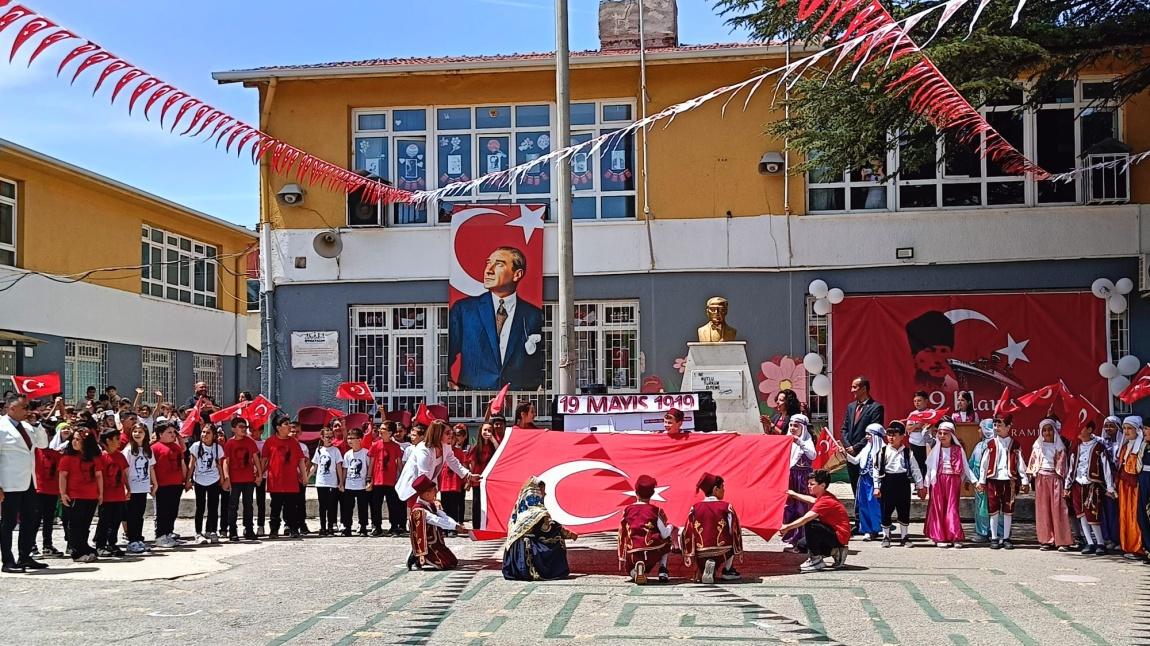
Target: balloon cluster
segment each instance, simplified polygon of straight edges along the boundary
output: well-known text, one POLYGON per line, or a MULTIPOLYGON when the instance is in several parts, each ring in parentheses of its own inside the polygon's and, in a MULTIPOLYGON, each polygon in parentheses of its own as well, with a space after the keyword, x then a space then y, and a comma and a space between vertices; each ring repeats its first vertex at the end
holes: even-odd
POLYGON ((1109 381, 1109 389, 1112 396, 1117 396, 1125 390, 1130 384, 1130 376, 1138 372, 1141 367, 1141 361, 1135 355, 1127 355, 1120 358, 1117 363, 1107 362, 1100 364, 1098 370, 1100 376, 1109 381))
POLYGON ((1091 292, 1097 297, 1106 301, 1109 311, 1115 314, 1120 314, 1126 311, 1128 304, 1127 295, 1134 289, 1133 281, 1128 278, 1122 278, 1117 281, 1112 281, 1106 278, 1098 278, 1092 283, 1091 292))
POLYGON ((816 315, 823 316, 827 315, 832 311, 832 306, 841 303, 845 297, 843 290, 839 288, 829 288, 826 282, 820 279, 816 279, 809 284, 808 293, 816 299, 813 305, 813 310, 816 315))
POLYGON ((814 376, 811 382, 811 389, 817 396, 828 396, 831 391, 831 382, 829 376, 822 373, 825 366, 824 359, 818 354, 813 352, 805 355, 802 362, 805 370, 810 374, 814 376))

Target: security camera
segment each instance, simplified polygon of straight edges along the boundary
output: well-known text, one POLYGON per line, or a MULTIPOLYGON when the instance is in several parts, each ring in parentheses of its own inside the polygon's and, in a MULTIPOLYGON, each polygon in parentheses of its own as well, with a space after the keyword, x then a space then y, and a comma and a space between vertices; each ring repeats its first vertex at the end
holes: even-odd
POLYGON ((784 171, 785 164, 783 156, 777 152, 767 152, 762 157, 758 165, 758 173, 765 175, 777 175, 784 171))
POLYGON ((277 199, 283 204, 290 206, 295 206, 303 203, 305 192, 298 184, 291 183, 283 186, 276 194, 277 199))

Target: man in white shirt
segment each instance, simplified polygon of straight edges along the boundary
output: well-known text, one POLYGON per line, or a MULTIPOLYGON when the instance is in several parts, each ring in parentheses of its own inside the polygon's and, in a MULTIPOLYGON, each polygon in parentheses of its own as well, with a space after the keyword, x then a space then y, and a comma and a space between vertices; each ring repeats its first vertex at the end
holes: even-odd
POLYGON ((1014 549, 1010 539, 1015 493, 1029 493, 1029 482, 1020 446, 1012 437, 1012 415, 995 415, 993 421, 996 437, 988 443, 980 464, 978 491, 987 492, 988 508, 991 519, 991 549, 1014 549), (1002 537, 998 536, 998 517, 1002 517, 1002 537))
POLYGON ((0 553, 3 563, 1 570, 6 573, 23 573, 29 569, 43 569, 48 565, 32 560, 31 555, 39 519, 39 515, 33 482, 35 460, 34 449, 48 447, 47 435, 39 425, 32 427, 24 422, 28 413, 28 400, 24 395, 10 394, 5 398, 6 415, 0 418, 0 553), (19 520, 20 527, 18 559, 14 559, 12 553, 13 532, 19 520))

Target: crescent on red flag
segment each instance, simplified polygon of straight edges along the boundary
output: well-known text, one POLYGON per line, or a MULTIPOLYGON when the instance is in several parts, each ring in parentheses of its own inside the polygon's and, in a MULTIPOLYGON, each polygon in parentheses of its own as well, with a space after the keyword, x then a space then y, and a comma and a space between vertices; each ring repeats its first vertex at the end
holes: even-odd
POLYGON ((342 382, 337 388, 335 395, 337 399, 352 400, 374 401, 374 397, 370 385, 365 382, 342 382))
POLYGON ((1119 394, 1118 398, 1125 403, 1130 404, 1150 396, 1150 364, 1146 364, 1131 380, 1130 385, 1119 394))
POLYGON ((48 373, 43 375, 23 376, 12 376, 11 379, 17 392, 30 398, 53 395, 62 392, 61 381, 58 373, 48 373))

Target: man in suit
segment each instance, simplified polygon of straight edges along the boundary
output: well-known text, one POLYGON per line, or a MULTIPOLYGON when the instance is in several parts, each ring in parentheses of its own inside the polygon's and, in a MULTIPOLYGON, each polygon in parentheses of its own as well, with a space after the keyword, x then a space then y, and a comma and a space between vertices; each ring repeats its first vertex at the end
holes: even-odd
POLYGON ((28 415, 28 401, 24 395, 12 394, 5 399, 6 415, 0 418, 0 553, 3 563, 1 570, 6 573, 22 573, 29 569, 43 569, 48 565, 32 560, 31 553, 35 541, 39 515, 33 482, 33 475, 35 462, 34 449, 48 447, 48 439, 42 427, 28 425, 24 421, 28 415), (18 559, 14 559, 12 553, 12 539, 17 520, 20 525, 18 559))
POLYGON ((509 382, 514 390, 536 390, 542 385, 544 360, 543 335, 543 313, 540 308, 517 297, 517 287, 526 274, 527 264, 523 252, 513 247, 499 247, 491 253, 486 262, 483 283, 488 293, 463 299, 455 303, 450 309, 448 363, 460 357, 460 371, 456 388, 481 390, 497 390, 509 382))
MULTIPOLYGON (((851 390, 855 400, 848 404, 841 428, 841 438, 846 451, 853 456, 858 454, 869 441, 865 428, 873 423, 885 426, 883 405, 872 399, 870 395, 870 383, 868 378, 860 375, 852 381, 851 390)), ((859 465, 852 464, 848 461, 847 468, 852 490, 856 488, 859 477, 859 465)))

